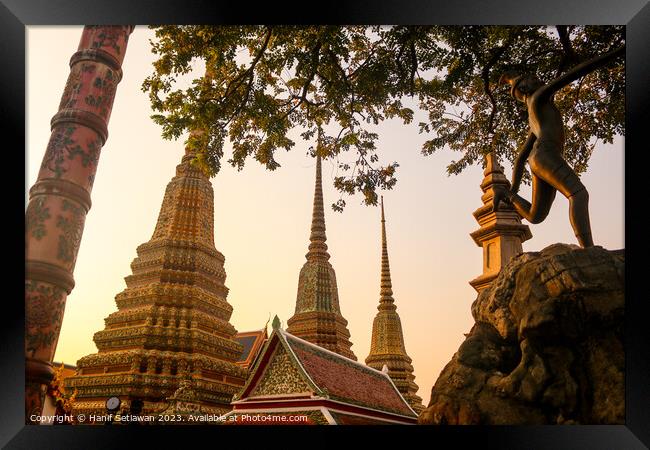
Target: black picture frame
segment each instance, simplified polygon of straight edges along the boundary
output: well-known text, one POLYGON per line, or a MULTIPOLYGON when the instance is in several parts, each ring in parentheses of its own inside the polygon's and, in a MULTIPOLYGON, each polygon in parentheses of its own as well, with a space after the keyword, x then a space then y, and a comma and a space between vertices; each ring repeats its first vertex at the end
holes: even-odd
POLYGON ((350 433, 362 433, 361 439, 371 445, 395 438, 401 441, 400 447, 442 444, 441 448, 475 446, 486 448, 557 449, 635 449, 650 446, 650 376, 647 302, 644 287, 645 252, 643 242, 645 202, 643 155, 649 148, 644 130, 650 122, 650 7, 647 0, 503 0, 484 2, 478 0, 432 1, 421 0, 399 1, 349 1, 344 4, 289 2, 256 4, 240 2, 216 3, 200 0, 149 0, 143 1, 115 0, 0 0, 0 90, 1 94, 0 113, 4 151, 5 222, 10 228, 2 235, 5 260, 2 286, 5 290, 0 329, 1 401, 0 444, 9 448, 132 448, 134 437, 147 438, 150 447, 159 442, 201 446, 234 445, 248 447, 252 439, 289 446, 310 447, 320 442, 335 445, 350 433), (355 427, 292 427, 288 436, 279 441, 273 436, 283 428, 211 427, 106 427, 25 426, 24 421, 24 310, 21 266, 18 262, 25 249, 16 237, 24 225, 24 205, 15 191, 22 174, 26 192, 26 176, 18 168, 24 160, 19 149, 25 147, 25 27, 31 25, 79 25, 90 24, 236 23, 347 24, 438 24, 477 25, 500 24, 626 24, 626 155, 625 173, 626 299, 626 426, 456 427, 361 428, 355 427))

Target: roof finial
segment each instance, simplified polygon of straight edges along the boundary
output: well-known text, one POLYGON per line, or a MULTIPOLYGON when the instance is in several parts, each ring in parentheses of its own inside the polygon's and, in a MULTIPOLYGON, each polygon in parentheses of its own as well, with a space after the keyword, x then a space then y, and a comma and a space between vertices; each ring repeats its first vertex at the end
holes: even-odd
POLYGON ((272 328, 275 330, 279 329, 281 325, 280 320, 276 314, 275 316, 272 323, 272 328))
POLYGON ((267 333, 268 325, 271 320, 271 314, 269 311, 269 315, 264 327, 263 326, 263 330, 265 331, 265 335, 267 333))
POLYGON ((307 259, 322 258, 329 260, 330 256, 327 251, 326 236, 326 231, 324 215, 321 167, 321 157, 317 154, 316 167, 316 176, 312 220, 310 240, 309 250, 306 256, 307 259))
POLYGON ((381 198, 381 213, 382 235, 382 249, 381 272, 380 295, 380 308, 385 307, 390 304, 392 306, 391 310, 395 308, 393 304, 394 303, 391 278, 387 244, 384 209, 383 196, 381 198))
POLYGON ((497 155, 495 151, 492 151, 485 156, 486 163, 484 173, 485 176, 495 172, 502 173, 503 169, 499 164, 497 155))

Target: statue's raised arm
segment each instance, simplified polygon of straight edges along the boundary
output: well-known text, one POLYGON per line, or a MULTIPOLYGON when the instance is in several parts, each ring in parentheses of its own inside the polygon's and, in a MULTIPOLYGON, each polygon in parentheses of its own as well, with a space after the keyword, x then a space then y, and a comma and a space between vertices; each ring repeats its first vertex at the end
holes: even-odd
POLYGON ((536 92, 536 96, 541 99, 545 99, 550 97, 557 91, 574 81, 605 65, 611 61, 625 53, 625 43, 622 46, 614 50, 581 63, 575 66, 560 76, 552 80, 536 92))
POLYGON ((545 84, 532 73, 521 74, 516 71, 508 71, 501 76, 499 83, 507 83, 511 85, 510 94, 516 99, 525 104, 528 112, 529 134, 526 142, 520 151, 513 167, 512 189, 496 192, 493 201, 493 210, 498 210, 500 201, 504 200, 510 203, 520 216, 533 223, 539 223, 546 218, 554 201, 556 192, 562 193, 569 201, 570 221, 578 241, 583 248, 593 246, 588 209, 588 192, 577 174, 567 163, 563 157, 565 139, 562 115, 554 103, 553 94, 563 87, 608 63, 624 53, 625 45, 617 49, 579 64, 560 76, 545 84), (529 164, 532 180, 532 198, 530 203, 517 194, 525 162, 529 164))

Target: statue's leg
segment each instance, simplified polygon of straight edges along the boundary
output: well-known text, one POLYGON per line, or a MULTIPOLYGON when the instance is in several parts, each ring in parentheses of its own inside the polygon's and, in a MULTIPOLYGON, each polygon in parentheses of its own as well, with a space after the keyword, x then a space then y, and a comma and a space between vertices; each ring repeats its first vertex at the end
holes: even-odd
POLYGON ((531 170, 539 177, 559 191, 569 199, 569 207, 570 221, 577 239, 579 243, 583 248, 593 246, 588 207, 589 196, 586 189, 575 172, 557 152, 553 151, 539 152, 535 155, 535 162, 531 161, 531 170))
POLYGON ((555 197, 556 189, 534 174, 532 175, 532 204, 527 201, 520 196, 515 194, 508 198, 518 214, 533 224, 539 223, 547 217, 555 197))
POLYGON ((584 248, 594 246, 591 230, 588 208, 589 195, 585 187, 581 188, 583 189, 573 194, 569 197, 570 207, 570 220, 579 243, 584 248))

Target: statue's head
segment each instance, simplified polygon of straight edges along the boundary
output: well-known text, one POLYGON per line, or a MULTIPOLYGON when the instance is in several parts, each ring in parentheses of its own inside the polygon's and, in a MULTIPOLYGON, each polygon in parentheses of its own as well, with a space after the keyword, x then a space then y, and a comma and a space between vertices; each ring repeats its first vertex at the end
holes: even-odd
POLYGON ((544 84, 533 74, 529 73, 523 73, 516 71, 507 71, 499 78, 499 84, 510 84, 511 86, 510 92, 513 97, 522 102, 525 102, 526 96, 530 95, 544 84))

